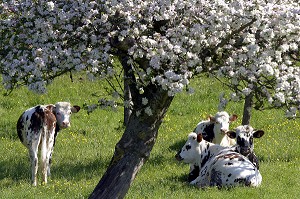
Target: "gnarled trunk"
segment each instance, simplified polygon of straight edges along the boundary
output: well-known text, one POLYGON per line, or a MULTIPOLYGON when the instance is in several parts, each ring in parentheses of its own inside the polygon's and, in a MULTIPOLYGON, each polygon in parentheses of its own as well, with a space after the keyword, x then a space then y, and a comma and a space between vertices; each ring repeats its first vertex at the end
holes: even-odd
POLYGON ((243 112, 242 125, 249 125, 250 123, 251 115, 252 111, 253 95, 251 92, 250 94, 245 97, 244 107, 243 112))
POLYGON ((126 194, 137 173, 148 159, 156 140, 158 131, 166 112, 172 101, 173 97, 170 97, 166 91, 153 85, 146 86, 145 92, 142 96, 140 95, 133 96, 133 103, 137 104, 141 103, 141 97, 147 97, 150 102, 146 105, 151 107, 152 113, 151 117, 142 110, 140 115, 137 116, 136 112, 137 108, 134 109, 129 119, 124 133, 121 139, 116 146, 115 149, 114 155, 106 172, 90 196, 91 199, 98 198, 123 198, 126 194))

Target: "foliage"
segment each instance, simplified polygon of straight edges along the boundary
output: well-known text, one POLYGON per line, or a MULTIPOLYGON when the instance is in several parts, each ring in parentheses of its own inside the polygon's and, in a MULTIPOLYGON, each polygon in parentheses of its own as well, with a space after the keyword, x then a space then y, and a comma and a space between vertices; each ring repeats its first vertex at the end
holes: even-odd
MULTIPOLYGON (((82 103, 94 103, 98 97, 88 97, 97 91, 97 95, 105 94, 105 85, 103 81, 89 81, 85 78, 85 74, 74 74, 72 83, 67 75, 57 78, 48 88, 48 94, 38 95, 30 92, 25 88, 18 89, 5 97, 0 95, 0 111, 1 115, 0 126, 0 198, 87 198, 99 180, 99 176, 105 172, 114 151, 115 144, 123 134, 122 119, 122 108, 114 112, 105 109, 97 110, 91 114, 81 110, 78 114, 72 115, 71 128, 60 131, 53 154, 52 175, 48 184, 43 186, 32 187, 30 183, 30 168, 27 149, 20 142, 16 132, 16 123, 18 118, 24 110, 37 104, 53 103, 66 100, 78 105, 82 106, 82 103)), ((258 197, 267 199, 272 198, 284 199, 289 198, 298 198, 300 182, 298 177, 300 160, 299 135, 299 122, 295 120, 286 120, 282 115, 282 110, 254 111, 251 123, 253 127, 264 130, 265 134, 262 138, 255 140, 255 151, 261 161, 261 171, 263 178, 262 186, 256 189, 248 188, 221 189, 211 188, 200 190, 186 183, 186 178, 189 170, 188 165, 178 163, 174 157, 177 152, 184 144, 189 133, 201 119, 206 119, 207 115, 214 114, 217 110, 219 91, 225 91, 228 95, 229 91, 223 89, 221 84, 208 78, 194 79, 191 83, 196 92, 190 96, 181 94, 176 96, 160 129, 158 138, 147 164, 142 168, 125 198, 199 198, 251 198, 258 197)), ((232 123, 232 129, 241 123, 242 103, 229 102, 226 110, 230 113, 236 113, 239 117, 238 121, 232 123)))

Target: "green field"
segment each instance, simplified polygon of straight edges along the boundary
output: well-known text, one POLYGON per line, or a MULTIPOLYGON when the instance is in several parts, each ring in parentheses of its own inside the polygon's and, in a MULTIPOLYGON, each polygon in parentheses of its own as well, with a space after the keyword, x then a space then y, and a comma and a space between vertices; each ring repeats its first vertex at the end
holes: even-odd
MULTIPOLYGON (((81 106, 85 103, 92 103, 97 101, 95 95, 104 96, 105 84, 101 82, 89 82, 84 75, 76 74, 72 83, 67 76, 58 78, 48 88, 48 93, 44 95, 36 95, 25 88, 21 88, 15 91, 8 96, 0 96, 0 198, 44 198, 87 198, 105 172, 113 153, 115 145, 120 138, 124 130, 122 126, 123 112, 122 107, 118 111, 98 110, 89 115, 84 109, 72 116, 71 128, 60 131, 57 138, 52 161, 52 176, 46 186, 41 186, 41 177, 38 178, 40 184, 36 187, 32 187, 30 181, 31 176, 28 151, 20 142, 16 132, 16 123, 21 113, 28 108, 40 104, 54 103, 58 101, 69 101, 73 104, 81 106)), ((260 139, 255 140, 255 150, 261 161, 260 168, 263 179, 261 187, 257 188, 240 187, 229 189, 219 189, 215 188, 199 189, 187 184, 186 179, 189 169, 188 165, 177 162, 174 157, 177 152, 183 145, 188 135, 199 121, 206 118, 208 114, 215 114, 217 110, 219 92, 226 90, 219 82, 206 78, 192 80, 192 85, 196 91, 194 95, 183 94, 177 95, 170 107, 159 132, 158 138, 148 161, 142 168, 125 198, 177 198, 261 198, 292 199, 300 198, 300 120, 286 120, 282 110, 254 111, 250 124, 255 128, 265 130, 265 135, 260 139)), ((238 121, 232 124, 232 128, 238 126, 241 122, 243 104, 230 102, 226 110, 230 113, 235 113, 239 116, 238 121)))

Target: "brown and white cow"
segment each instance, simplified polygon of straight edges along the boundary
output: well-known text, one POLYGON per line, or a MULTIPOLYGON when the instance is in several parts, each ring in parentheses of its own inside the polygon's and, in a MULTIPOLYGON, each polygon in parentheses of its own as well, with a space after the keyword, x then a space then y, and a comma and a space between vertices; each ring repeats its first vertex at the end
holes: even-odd
POLYGON ((201 133, 197 134, 193 132, 189 134, 187 142, 177 154, 176 159, 183 162, 196 165, 200 167, 199 173, 197 178, 189 184, 200 186, 198 187, 215 186, 221 187, 226 186, 236 186, 240 185, 256 187, 260 185, 262 181, 262 177, 259 171, 246 157, 241 154, 236 152, 231 148, 222 146, 205 141, 201 133))
POLYGON ((70 126, 70 116, 72 113, 76 113, 80 110, 80 106, 73 106, 68 102, 59 102, 54 105, 51 104, 47 105, 40 105, 30 108, 24 112, 20 117, 17 123, 17 132, 21 142, 28 148, 31 163, 32 177, 32 183, 35 187, 37 184, 38 158, 38 150, 40 149, 41 153, 41 157, 42 177, 43 183, 47 184, 47 175, 50 175, 50 169, 51 159, 56 137, 60 129, 66 128, 70 126))
POLYGON ((237 127, 235 131, 229 131, 225 133, 231 138, 236 139, 236 143, 237 144, 232 147, 236 150, 235 151, 245 156, 259 169, 259 162, 257 157, 254 152, 254 145, 253 138, 260 138, 264 135, 264 131, 262 130, 255 130, 249 125, 242 125, 237 127))

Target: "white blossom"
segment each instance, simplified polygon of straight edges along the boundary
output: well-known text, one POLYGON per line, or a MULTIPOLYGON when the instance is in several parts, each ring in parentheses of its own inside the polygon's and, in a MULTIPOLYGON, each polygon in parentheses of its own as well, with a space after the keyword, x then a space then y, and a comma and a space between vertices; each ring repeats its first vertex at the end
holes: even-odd
POLYGON ((141 111, 136 111, 136 115, 138 118, 141 114, 141 111))
POLYGON ((148 105, 148 107, 146 107, 144 111, 145 111, 145 112, 148 116, 152 116, 153 114, 151 109, 148 105))
MULTIPOLYGON (((9 17, 0 17, 0 34, 1 38, 0 51, 6 53, 0 53, 0 65, 2 72, 2 82, 8 90, 24 84, 28 85, 30 89, 39 92, 45 92, 48 74, 59 74, 70 70, 87 71, 88 79, 115 77, 120 71, 117 64, 113 62, 116 57, 121 57, 120 52, 127 54, 129 59, 127 63, 132 66, 137 89, 152 84, 163 87, 171 97, 188 88, 191 77, 204 71, 212 75, 219 75, 222 79, 226 78, 231 86, 236 88, 230 98, 237 100, 257 88, 271 104, 295 104, 300 101, 299 90, 299 70, 295 67, 300 44, 300 4, 294 0, 268 1, 249 1, 245 0, 237 1, 134 1, 130 0, 126 1, 107 0, 100 3, 96 1, 75 0, 63 1, 61 5, 54 1, 7 1, 3 4, 2 14, 9 17), (252 85, 262 85, 257 87, 252 85)), ((139 91, 140 95, 144 93, 143 89, 139 91)))
POLYGON ((53 11, 55 6, 55 5, 52 1, 48 1, 50 2, 47 2, 47 4, 49 11, 53 11))
POLYGON ((124 100, 124 107, 127 108, 131 108, 132 104, 132 101, 126 100, 124 100))
POLYGON ((148 103, 148 99, 144 97, 143 99, 142 97, 142 103, 143 105, 147 105, 148 103))
POLYGON ((297 108, 295 107, 290 107, 286 112, 286 117, 290 119, 292 119, 296 117, 297 108))
POLYGON ((276 93, 274 97, 281 103, 285 103, 285 96, 283 92, 279 92, 277 93, 276 93))

